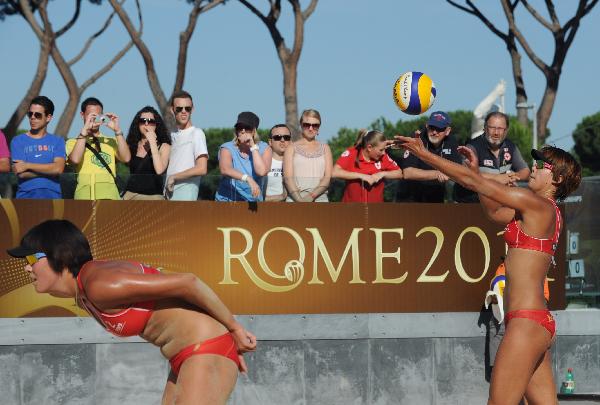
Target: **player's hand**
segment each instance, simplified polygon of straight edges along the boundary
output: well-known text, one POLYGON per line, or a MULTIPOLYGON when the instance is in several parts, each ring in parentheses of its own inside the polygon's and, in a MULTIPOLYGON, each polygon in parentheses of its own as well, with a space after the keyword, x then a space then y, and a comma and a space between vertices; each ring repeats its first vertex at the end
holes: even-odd
POLYGON ((478 160, 477 156, 474 151, 470 148, 466 146, 458 146, 457 150, 464 158, 463 164, 473 171, 478 172, 479 171, 478 160))
POLYGON ((385 143, 385 148, 387 149, 389 148, 394 149, 398 149, 399 147, 399 146, 395 140, 387 140, 383 143, 385 143))
POLYGON ((232 330, 231 334, 236 344, 239 358, 240 362, 240 371, 243 373, 247 373, 248 369, 247 365, 244 359, 242 354, 246 352, 253 351, 256 349, 257 342, 255 336, 244 328, 240 326, 239 328, 232 330))
POLYGON ((509 170, 506 174, 507 174, 508 178, 508 185, 511 186, 517 186, 517 183, 520 179, 517 174, 509 170))
POLYGON ((397 144, 405 149, 409 151, 418 157, 424 156, 422 155, 428 152, 424 145, 421 138, 421 131, 417 129, 414 133, 412 137, 408 137, 399 135, 393 136, 397 144))

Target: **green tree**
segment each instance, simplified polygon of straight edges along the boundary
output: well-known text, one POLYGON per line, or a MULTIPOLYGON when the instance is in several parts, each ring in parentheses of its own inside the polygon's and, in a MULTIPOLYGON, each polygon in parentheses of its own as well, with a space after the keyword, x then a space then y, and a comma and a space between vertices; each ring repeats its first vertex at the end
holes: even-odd
POLYGON ((573 138, 575 143, 574 147, 574 151, 578 157, 583 169, 583 175, 587 176, 600 174, 600 161, 597 156, 600 156, 600 111, 599 113, 584 117, 580 123, 576 127, 573 133, 573 138))
POLYGON ((526 162, 531 162, 532 160, 530 153, 530 151, 532 148, 532 143, 533 133, 531 125, 525 126, 518 121, 517 117, 511 116, 509 119, 509 128, 507 138, 513 142, 517 146, 526 162))

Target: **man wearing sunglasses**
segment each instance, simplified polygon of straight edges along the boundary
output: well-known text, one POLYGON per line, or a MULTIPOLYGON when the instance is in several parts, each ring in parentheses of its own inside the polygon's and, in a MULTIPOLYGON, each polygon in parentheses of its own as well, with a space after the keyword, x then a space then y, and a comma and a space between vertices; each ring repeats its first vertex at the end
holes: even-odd
POLYGON ((171 100, 171 108, 174 115, 178 131, 171 133, 172 143, 170 152, 169 165, 167 169, 167 178, 165 188, 165 196, 169 199, 183 201, 194 201, 198 199, 201 177, 207 173, 208 154, 205 134, 203 130, 192 125, 191 115, 194 110, 192 96, 184 90, 173 93, 171 100))
MULTIPOLYGON (((509 120, 507 115, 499 111, 489 112, 485 119, 484 133, 468 142, 466 146, 473 150, 478 158, 480 171, 484 177, 495 180, 505 185, 515 185, 519 181, 529 179, 530 171, 517 146, 507 138, 509 126, 509 120)), ((479 202, 478 194, 457 184, 455 188, 455 201, 460 202, 475 203, 479 202)))
MULTIPOLYGON (((396 198, 396 202, 415 202, 444 203, 449 178, 439 171, 433 168, 406 150, 399 163, 404 173, 404 180, 400 180, 396 198)), ((426 124, 426 130, 421 133, 422 141, 431 152, 448 160, 458 163, 462 160, 457 150, 458 144, 451 132, 451 119, 445 111, 436 111, 431 114, 426 124)))
POLYGON ((283 159, 285 150, 289 145, 291 141, 291 132, 286 124, 277 124, 271 128, 269 136, 269 145, 272 150, 271 168, 267 176, 265 197, 265 201, 285 201, 287 194, 285 187, 283 185, 283 159))
POLYGON ((65 142, 63 138, 47 132, 47 127, 51 120, 54 112, 54 104, 50 99, 44 96, 37 96, 31 101, 28 112, 30 130, 13 138, 10 146, 13 163, 13 172, 18 176, 18 185, 16 198, 45 199, 58 199, 62 198, 59 176, 64 171, 65 161, 65 142))
POLYGON ((80 107, 80 115, 84 124, 76 138, 67 141, 68 158, 78 175, 74 198, 88 200, 117 200, 121 199, 117 185, 116 172, 116 160, 127 163, 131 160, 131 153, 120 126, 119 118, 115 113, 103 113, 103 105, 97 98, 89 97, 83 101, 80 107), (103 125, 114 132, 114 136, 107 136, 100 131, 103 125))

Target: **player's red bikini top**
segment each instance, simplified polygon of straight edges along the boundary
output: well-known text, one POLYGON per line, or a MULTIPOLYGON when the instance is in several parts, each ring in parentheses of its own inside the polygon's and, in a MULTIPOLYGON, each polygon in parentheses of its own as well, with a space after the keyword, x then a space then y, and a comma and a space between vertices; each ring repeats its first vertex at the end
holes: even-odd
POLYGON ((531 236, 522 231, 518 224, 518 222, 515 217, 506 227, 504 234, 504 239, 509 248, 517 248, 533 250, 543 252, 553 256, 557 246, 561 228, 561 214, 559 209, 555 202, 551 200, 555 208, 556 214, 555 231, 552 239, 542 239, 531 236))
MULTIPOLYGON (((131 306, 115 314, 108 314, 103 312, 94 306, 87 298, 80 279, 81 274, 85 268, 85 264, 79 272, 77 279, 77 283, 79 290, 79 300, 89 314, 93 316, 109 332, 120 337, 126 337, 138 335, 142 333, 151 315, 155 305, 155 301, 146 301, 132 304, 131 306)), ((147 267, 140 263, 134 263, 139 265, 143 274, 157 274, 161 272, 153 268, 147 267)))

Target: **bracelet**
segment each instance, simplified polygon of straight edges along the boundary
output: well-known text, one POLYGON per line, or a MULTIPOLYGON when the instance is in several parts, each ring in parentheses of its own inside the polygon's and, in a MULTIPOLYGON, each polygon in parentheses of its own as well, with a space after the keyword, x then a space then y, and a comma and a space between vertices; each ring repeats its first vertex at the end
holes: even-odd
POLYGON ((119 132, 115 132, 115 136, 123 136, 123 132, 121 131, 117 131, 119 132))
POLYGON ((77 139, 85 139, 88 137, 80 133, 76 138, 77 139))
POLYGON ((248 180, 248 176, 247 174, 243 174, 242 179, 241 177, 241 181, 247 182, 248 180))
POLYGON ((251 147, 250 148, 251 153, 253 151, 258 151, 259 149, 258 145, 254 145, 251 147))

